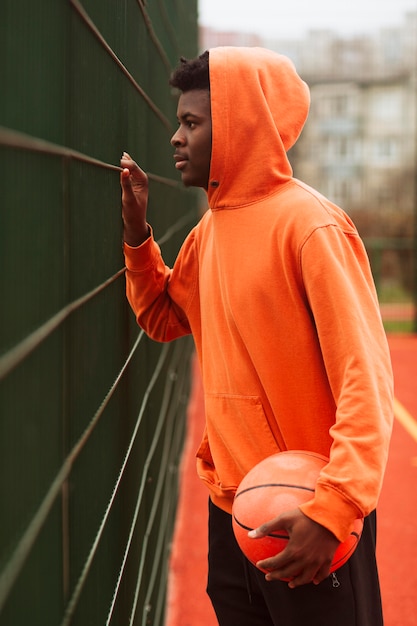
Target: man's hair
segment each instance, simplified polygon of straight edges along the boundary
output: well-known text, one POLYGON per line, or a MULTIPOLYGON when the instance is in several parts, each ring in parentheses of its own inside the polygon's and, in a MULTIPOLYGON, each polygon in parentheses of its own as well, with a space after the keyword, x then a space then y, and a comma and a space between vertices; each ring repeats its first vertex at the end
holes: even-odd
POLYGON ((183 57, 180 58, 180 64, 172 74, 170 79, 169 84, 183 92, 194 90, 205 89, 210 90, 209 69, 209 51, 207 50, 195 59, 189 60, 183 57))

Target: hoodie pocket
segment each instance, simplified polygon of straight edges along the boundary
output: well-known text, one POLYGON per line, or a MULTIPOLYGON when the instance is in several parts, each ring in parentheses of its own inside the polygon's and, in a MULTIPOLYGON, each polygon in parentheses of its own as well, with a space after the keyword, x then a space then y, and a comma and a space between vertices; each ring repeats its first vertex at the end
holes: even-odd
POLYGON ((220 488, 224 490, 236 489, 241 480, 252 467, 266 457, 279 451, 279 448, 268 423, 260 398, 256 396, 245 396, 226 394, 209 394, 205 396, 206 419, 208 443, 205 453, 200 447, 199 457, 214 466, 217 474, 220 488), (210 458, 206 458, 209 452, 210 458))

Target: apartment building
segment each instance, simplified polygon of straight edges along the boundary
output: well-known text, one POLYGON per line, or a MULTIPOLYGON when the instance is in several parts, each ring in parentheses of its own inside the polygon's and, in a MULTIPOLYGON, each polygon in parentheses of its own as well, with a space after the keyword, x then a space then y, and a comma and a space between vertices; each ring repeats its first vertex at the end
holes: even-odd
POLYGON ((312 104, 309 118, 302 135, 291 158, 296 175, 318 189, 338 204, 351 210, 388 211, 413 211, 415 175, 417 161, 417 132, 416 128, 417 106, 415 72, 410 70, 391 76, 376 75, 356 80, 336 77, 322 81, 318 78, 310 80, 305 76, 311 90, 312 104))

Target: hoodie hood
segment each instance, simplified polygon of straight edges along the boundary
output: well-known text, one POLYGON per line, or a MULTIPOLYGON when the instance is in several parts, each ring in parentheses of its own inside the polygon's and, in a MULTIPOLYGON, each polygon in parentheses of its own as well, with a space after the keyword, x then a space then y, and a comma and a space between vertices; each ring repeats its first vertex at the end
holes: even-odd
POLYGON ((208 194, 209 204, 212 210, 220 208, 232 208, 252 203, 276 192, 277 185, 288 181, 292 176, 292 170, 286 154, 299 137, 308 115, 310 99, 308 87, 297 74, 293 64, 287 57, 263 48, 219 47, 209 50, 209 59, 212 129, 212 152, 208 194))

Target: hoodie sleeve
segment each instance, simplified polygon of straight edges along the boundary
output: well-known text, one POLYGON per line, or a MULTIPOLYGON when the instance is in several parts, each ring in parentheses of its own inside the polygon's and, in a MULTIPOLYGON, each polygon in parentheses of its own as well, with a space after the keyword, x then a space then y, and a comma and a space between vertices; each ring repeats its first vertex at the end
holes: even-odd
POLYGON ((148 336, 157 341, 166 342, 191 333, 187 312, 189 304, 196 289, 197 279, 193 231, 186 239, 172 269, 166 266, 163 260, 159 246, 154 240, 152 230, 151 235, 141 246, 134 248, 124 243, 124 250, 126 269, 126 292, 128 300, 135 314, 139 326, 146 332, 148 336))
POLYGON ((363 244, 355 231, 332 225, 316 229, 303 247, 302 258, 303 279, 316 326, 324 362, 336 407, 336 418, 330 432, 333 441, 330 452, 330 461, 323 470, 319 479, 314 500, 301 507, 304 513, 333 532, 341 540, 345 539, 355 518, 369 514, 376 506, 381 488, 387 459, 393 418, 393 389, 390 357, 368 260, 363 244))

